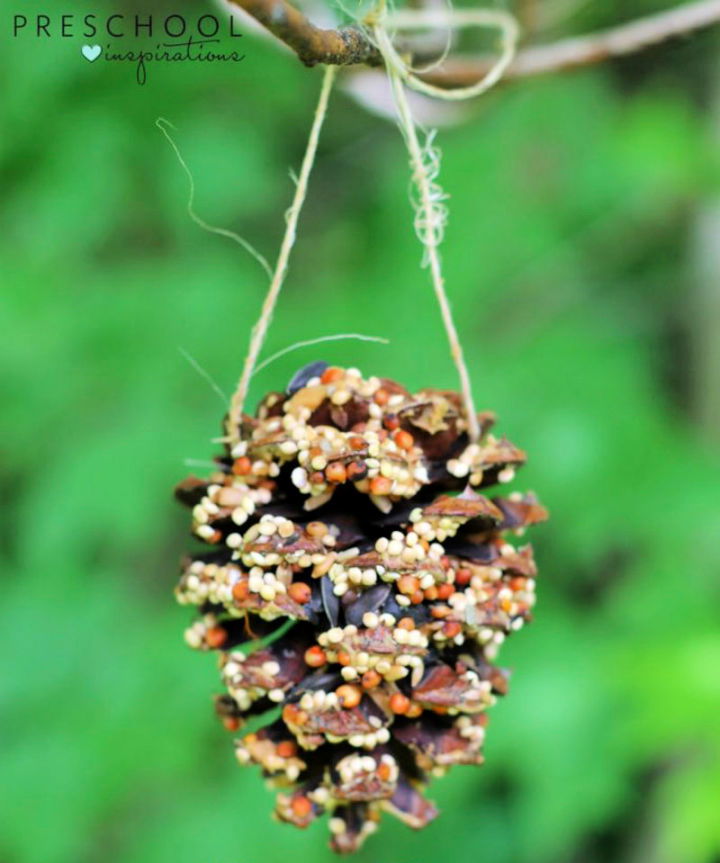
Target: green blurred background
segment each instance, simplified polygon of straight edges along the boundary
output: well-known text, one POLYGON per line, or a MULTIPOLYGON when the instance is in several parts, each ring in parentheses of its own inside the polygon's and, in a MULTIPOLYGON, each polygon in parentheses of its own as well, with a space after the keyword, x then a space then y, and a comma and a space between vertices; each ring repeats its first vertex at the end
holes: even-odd
MULTIPOLYGON (((196 178, 198 210, 208 221, 235 229, 274 259, 292 189, 287 169, 298 167, 320 78, 270 41, 247 35, 244 63, 155 65, 140 88, 129 65, 90 65, 78 55, 83 39, 4 39, 1 240, 3 264, 2 602, 0 608, 2 742, 0 860, 5 863, 270 863, 330 860, 324 823, 303 833, 269 820, 272 798, 255 770, 237 768, 229 736, 212 717, 211 696, 220 687, 212 658, 186 649, 181 636, 189 615, 171 597, 180 554, 188 540, 187 516, 171 500, 172 485, 190 472, 185 459, 207 460, 224 406, 178 351, 188 351, 228 393, 234 386, 266 282, 258 265, 231 242, 203 233, 186 218, 187 180, 154 123, 160 114, 177 125, 176 139, 196 178)), ((484 769, 458 768, 431 789, 444 814, 421 835, 388 820, 357 858, 364 863, 710 863, 720 860, 720 542, 720 350, 720 217, 718 33, 709 31, 603 67, 506 85, 467 109, 461 122, 441 130, 442 183, 451 196, 451 217, 443 249, 447 280, 472 369, 478 407, 498 411, 501 429, 531 454, 516 486, 534 488, 552 511, 552 522, 534 531, 541 578, 536 622, 506 644, 502 658, 514 671, 511 695, 492 711, 484 769)), ((338 343, 295 352, 258 375, 253 395, 283 385, 296 366, 320 357, 419 385, 454 386, 456 380, 410 218, 406 156, 395 124, 366 111, 342 89, 335 92, 290 271, 265 354, 299 340, 348 330, 388 337, 392 344, 338 343)), ((538 2, 536 40, 603 27, 668 6, 654 0, 538 2)), ((212 5, 62 6, 54 0, 37 12, 204 13, 212 5)))

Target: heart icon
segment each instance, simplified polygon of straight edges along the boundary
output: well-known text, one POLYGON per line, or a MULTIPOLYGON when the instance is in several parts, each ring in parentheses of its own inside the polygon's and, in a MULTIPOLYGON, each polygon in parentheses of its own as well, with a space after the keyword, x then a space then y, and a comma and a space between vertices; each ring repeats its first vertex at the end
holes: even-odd
POLYGON ((102 50, 100 45, 83 45, 81 51, 82 55, 89 61, 92 62, 97 59, 100 54, 102 50))

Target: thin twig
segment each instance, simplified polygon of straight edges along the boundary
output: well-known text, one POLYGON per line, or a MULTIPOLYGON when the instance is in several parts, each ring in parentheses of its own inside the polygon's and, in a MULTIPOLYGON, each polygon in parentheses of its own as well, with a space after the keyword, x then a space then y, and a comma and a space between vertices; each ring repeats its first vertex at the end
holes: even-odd
POLYGON ((324 75, 320 94, 300 172, 298 178, 292 203, 286 215, 286 227, 277 261, 268 292, 263 303, 260 317, 253 328, 247 354, 239 382, 231 400, 227 420, 226 431, 232 445, 239 441, 243 408, 259 353, 262 347, 285 276, 291 251, 295 241, 299 216, 306 196, 309 177, 314 163, 321 129, 327 110, 329 98, 337 67, 328 65, 324 75))
MULTIPOLYGON (((626 23, 602 32, 558 41, 547 45, 532 46, 520 51, 505 74, 504 78, 522 78, 596 63, 610 58, 628 55, 675 37, 686 35, 720 22, 720 0, 695 0, 672 9, 626 23)), ((372 66, 383 65, 380 53, 362 28, 356 25, 334 29, 321 29, 312 24, 305 15, 285 0, 231 0, 291 48, 307 66, 322 63, 337 65, 365 64, 372 66)), ((430 82, 446 86, 462 86, 481 78, 493 62, 475 58, 449 59, 441 68, 420 76, 430 82)))
MULTIPOLYGON (((699 0, 598 33, 565 39, 546 45, 532 46, 519 51, 504 75, 505 79, 524 78, 594 64, 609 59, 633 54, 676 37, 685 36, 697 30, 720 23, 720 0, 699 0)), ((448 59, 443 66, 426 76, 435 84, 447 86, 463 86, 481 77, 491 65, 492 61, 458 57, 448 59)))

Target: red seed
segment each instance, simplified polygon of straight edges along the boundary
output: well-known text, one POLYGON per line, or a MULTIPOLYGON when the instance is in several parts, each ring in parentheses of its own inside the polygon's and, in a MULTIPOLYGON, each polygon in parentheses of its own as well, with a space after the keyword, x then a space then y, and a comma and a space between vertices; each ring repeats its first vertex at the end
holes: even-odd
POLYGON ((383 406, 388 403, 389 397, 388 393, 385 389, 381 388, 376 391, 373 398, 376 404, 383 406))
POLYGON ((222 718, 222 722, 225 729, 231 732, 234 732, 238 730, 240 726, 240 719, 237 717, 227 716, 222 718))

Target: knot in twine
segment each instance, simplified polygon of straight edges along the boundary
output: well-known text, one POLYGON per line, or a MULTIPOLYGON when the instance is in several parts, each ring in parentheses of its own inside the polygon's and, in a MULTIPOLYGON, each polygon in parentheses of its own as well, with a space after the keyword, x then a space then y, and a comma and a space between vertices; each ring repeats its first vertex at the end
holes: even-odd
POLYGON ((515 16, 502 10, 480 9, 416 9, 388 10, 383 1, 378 9, 369 14, 365 21, 384 60, 389 75, 398 77, 410 88, 427 96, 445 101, 460 101, 473 98, 486 92, 498 82, 514 59, 520 32, 515 16), (393 40, 400 32, 425 28, 444 28, 451 32, 474 27, 498 30, 500 35, 500 55, 485 74, 475 84, 449 89, 440 88, 422 80, 394 47, 393 40))

